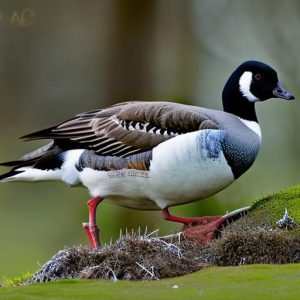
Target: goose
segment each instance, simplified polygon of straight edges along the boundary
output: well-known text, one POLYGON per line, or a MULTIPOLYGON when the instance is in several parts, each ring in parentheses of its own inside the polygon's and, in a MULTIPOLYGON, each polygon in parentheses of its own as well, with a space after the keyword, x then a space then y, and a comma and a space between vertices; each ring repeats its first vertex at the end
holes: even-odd
POLYGON ((276 71, 265 63, 253 60, 242 63, 231 75, 226 83, 222 93, 223 111, 188 105, 169 102, 145 102, 139 101, 125 102, 101 109, 82 113, 60 124, 23 136, 22 140, 51 139, 50 143, 14 161, 4 162, 2 166, 11 167, 10 171, 0 176, 0 182, 19 181, 62 181, 71 186, 81 186, 86 187, 93 198, 88 202, 89 214, 89 223, 82 223, 91 247, 97 250, 100 246, 99 229, 96 222, 97 205, 103 200, 126 207, 141 210, 161 210, 164 219, 185 224, 201 224, 203 235, 220 225, 227 217, 207 217, 191 218, 172 215, 169 211, 170 207, 206 198, 217 193, 232 183, 250 168, 258 154, 261 143, 261 132, 255 110, 255 102, 262 102, 270 98, 294 99, 293 95, 286 91, 279 82, 276 71))

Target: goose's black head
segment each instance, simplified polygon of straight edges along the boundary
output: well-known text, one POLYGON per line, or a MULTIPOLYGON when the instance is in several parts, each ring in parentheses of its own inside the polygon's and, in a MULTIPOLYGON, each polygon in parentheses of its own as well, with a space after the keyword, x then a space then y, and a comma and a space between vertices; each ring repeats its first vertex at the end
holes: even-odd
POLYGON ((255 102, 262 101, 272 98, 281 98, 287 100, 294 99, 294 96, 285 90, 280 83, 278 79, 277 72, 272 68, 266 64, 258 61, 247 61, 242 64, 232 73, 224 87, 222 96, 224 111, 232 113, 244 119, 252 121, 257 121, 254 105, 255 102))

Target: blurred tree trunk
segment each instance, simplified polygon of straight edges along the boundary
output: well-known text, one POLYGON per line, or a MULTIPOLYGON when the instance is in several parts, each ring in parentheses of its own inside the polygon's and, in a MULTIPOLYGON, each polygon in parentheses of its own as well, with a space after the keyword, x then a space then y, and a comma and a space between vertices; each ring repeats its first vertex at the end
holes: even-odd
POLYGON ((146 97, 152 85, 154 56, 153 53, 155 16, 156 8, 156 1, 140 1, 132 0, 128 1, 119 0, 115 1, 112 9, 114 13, 113 17, 114 19, 112 30, 112 35, 109 47, 108 59, 106 67, 107 85, 107 97, 113 101, 135 100, 140 99, 144 96, 146 97))

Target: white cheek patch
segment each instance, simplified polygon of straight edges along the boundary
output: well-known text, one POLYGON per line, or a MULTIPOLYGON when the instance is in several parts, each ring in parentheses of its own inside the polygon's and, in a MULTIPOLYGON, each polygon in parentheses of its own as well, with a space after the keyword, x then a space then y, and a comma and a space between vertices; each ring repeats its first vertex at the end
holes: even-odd
POLYGON ((244 97, 248 99, 251 103, 252 102, 261 101, 251 93, 250 88, 252 80, 252 72, 248 71, 247 71, 243 73, 244 74, 240 77, 239 84, 239 88, 244 97))

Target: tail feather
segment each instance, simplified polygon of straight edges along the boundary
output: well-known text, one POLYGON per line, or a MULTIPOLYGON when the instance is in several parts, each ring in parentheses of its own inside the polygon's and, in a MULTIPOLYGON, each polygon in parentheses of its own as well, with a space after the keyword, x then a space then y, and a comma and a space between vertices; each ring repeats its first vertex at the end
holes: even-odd
POLYGON ((44 129, 28 134, 21 137, 19 138, 22 140, 29 141, 31 140, 46 139, 52 138, 51 133, 52 130, 56 128, 56 126, 55 126, 48 128, 44 129))
POLYGON ((1 162, 0 165, 1 166, 8 167, 12 167, 16 166, 21 162, 18 160, 16 160, 14 161, 1 162))
POLYGON ((27 154, 16 160, 4 162, 0 162, 0 166, 11 167, 16 167, 29 166, 34 164, 39 161, 42 157, 44 155, 53 147, 54 143, 52 142, 49 143, 27 154))
POLYGON ((2 162, 1 161, 0 166, 9 167, 17 167, 26 166, 34 164, 37 160, 37 158, 35 159, 25 161, 21 160, 16 160, 12 161, 2 162))
POLYGON ((13 177, 25 171, 15 170, 14 169, 4 174, 0 175, 0 182, 6 182, 14 179, 13 178, 13 177))
POLYGON ((52 142, 32 152, 25 155, 17 160, 0 163, 0 166, 9 167, 13 168, 8 172, 0 175, 0 182, 15 181, 38 181, 55 180, 60 179, 59 170, 63 162, 63 158, 62 154, 64 151, 59 147, 53 144, 52 142))
POLYGON ((15 180, 15 176, 20 174, 24 172, 25 171, 19 168, 21 168, 31 166, 36 162, 36 159, 32 159, 34 160, 26 161, 19 160, 4 162, 0 163, 0 166, 9 167, 13 168, 9 171, 5 173, 0 175, 0 182, 4 182, 11 181, 15 180))
POLYGON ((80 183, 80 181, 76 167, 80 157, 84 150, 82 149, 66 150, 55 144, 49 144, 35 151, 24 156, 18 160, 14 161, 5 162, 0 165, 13 168, 8 172, 0 175, 0 182, 15 181, 29 182, 40 181, 62 181, 70 185, 76 185, 80 183))

